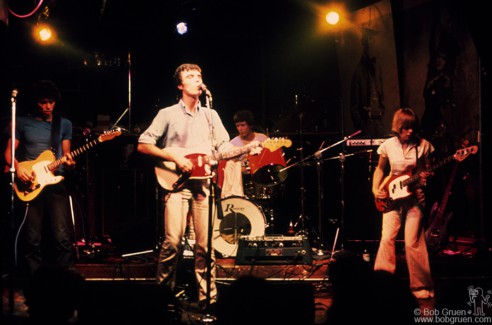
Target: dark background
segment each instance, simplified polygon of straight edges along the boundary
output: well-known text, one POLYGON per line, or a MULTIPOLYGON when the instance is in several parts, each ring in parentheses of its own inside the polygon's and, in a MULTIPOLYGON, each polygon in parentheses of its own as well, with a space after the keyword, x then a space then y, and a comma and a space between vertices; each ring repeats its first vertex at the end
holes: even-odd
MULTIPOLYGON (((238 109, 251 109, 259 122, 271 135, 287 136, 293 140, 293 146, 285 150, 287 158, 299 159, 301 152, 305 156, 313 154, 324 141, 325 145, 335 143, 349 135, 342 132, 338 65, 335 48, 337 38, 334 33, 320 31, 318 27, 321 17, 315 9, 327 3, 322 1, 256 0, 245 1, 201 0, 164 1, 96 0, 73 1, 51 0, 44 3, 50 5, 50 22, 56 26, 60 43, 44 47, 33 42, 30 34, 37 15, 23 19, 9 15, 8 25, 0 23, 0 100, 2 127, 6 126, 10 117, 10 96, 13 88, 19 89, 18 112, 23 113, 23 90, 37 79, 52 79, 60 88, 64 98, 57 106, 57 110, 72 120, 75 128, 74 148, 86 141, 82 131, 88 128, 95 135, 98 131, 98 115, 108 115, 111 123, 115 122, 128 107, 129 111, 118 124, 127 130, 123 136, 96 148, 79 161, 79 169, 72 179, 78 198, 79 225, 92 236, 98 237, 110 235, 123 246, 130 242, 138 248, 152 246, 160 228, 160 203, 151 166, 134 152, 136 140, 160 108, 175 103, 178 92, 172 78, 176 66, 185 62, 197 63, 202 67, 204 80, 213 94, 214 104, 231 136, 236 136, 232 116, 238 109), (186 17, 189 23, 189 34, 179 36, 174 29, 179 17, 186 17)), ((343 221, 348 238, 365 240, 379 238, 379 214, 375 211, 370 190, 370 178, 377 157, 360 154, 350 158, 342 165, 339 159, 326 160, 319 171, 315 165, 291 168, 283 188, 275 190, 273 203, 278 232, 283 232, 291 221, 296 222, 302 212, 300 189, 305 188, 304 213, 306 224, 313 236, 323 235, 325 242, 332 243, 335 228, 343 221), (323 192, 320 221, 318 201, 323 192)), ((462 6, 483 65, 481 89, 488 89, 487 68, 489 56, 485 49, 483 32, 485 13, 478 5, 479 1, 451 2, 462 6)), ((489 114, 487 91, 483 91, 481 118, 484 143, 487 148, 488 129, 485 125, 489 114)), ((18 13, 26 13, 32 10, 32 1, 10 1, 11 9, 18 13)), ((352 0, 343 2, 348 12, 363 8, 375 1, 352 0)), ((324 153, 326 158, 337 157, 340 152, 350 153, 360 149, 338 146, 324 153)), ((396 25, 403 1, 392 1, 396 25)), ((405 35, 400 33, 395 36, 397 45, 405 35)), ((486 164, 488 155, 485 151, 482 157, 486 164)))

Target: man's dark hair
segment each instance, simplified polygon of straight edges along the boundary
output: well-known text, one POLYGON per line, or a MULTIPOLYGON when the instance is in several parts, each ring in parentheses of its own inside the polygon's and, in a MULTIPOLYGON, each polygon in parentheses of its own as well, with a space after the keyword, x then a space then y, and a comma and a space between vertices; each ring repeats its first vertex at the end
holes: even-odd
POLYGON ((58 88, 52 81, 46 80, 41 80, 33 84, 31 91, 31 99, 35 102, 41 99, 49 99, 53 100, 57 102, 61 100, 61 94, 58 88))
POLYGON ((188 63, 184 63, 177 67, 174 74, 174 79, 176 83, 178 86, 182 84, 181 73, 181 72, 191 70, 196 70, 200 72, 201 73, 202 71, 199 65, 188 63))
POLYGON ((239 110, 241 111, 236 112, 233 117, 233 122, 235 123, 242 122, 246 122, 248 125, 252 126, 254 123, 254 116, 252 112, 248 110, 239 110))

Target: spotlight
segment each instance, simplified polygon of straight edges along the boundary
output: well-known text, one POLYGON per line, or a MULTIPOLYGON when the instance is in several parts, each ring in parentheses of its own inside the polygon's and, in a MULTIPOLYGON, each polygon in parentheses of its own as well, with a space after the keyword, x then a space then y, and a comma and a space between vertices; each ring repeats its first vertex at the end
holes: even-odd
POLYGON ((330 11, 325 17, 327 22, 331 25, 335 25, 339 22, 340 18, 340 16, 338 12, 334 11, 330 11))
POLYGON ((33 30, 33 36, 35 40, 39 43, 44 44, 50 44, 54 42, 56 38, 56 33, 53 27, 47 22, 50 15, 50 12, 48 6, 45 6, 41 12, 38 16, 37 22, 33 30))
POLYGON ((39 24, 37 24, 34 29, 34 36, 37 41, 41 43, 49 43, 53 41, 54 37, 54 32, 50 25, 43 23, 39 24))
POLYGON ((178 34, 183 35, 186 33, 187 33, 188 29, 187 23, 183 22, 179 22, 176 26, 176 31, 177 29, 178 34))

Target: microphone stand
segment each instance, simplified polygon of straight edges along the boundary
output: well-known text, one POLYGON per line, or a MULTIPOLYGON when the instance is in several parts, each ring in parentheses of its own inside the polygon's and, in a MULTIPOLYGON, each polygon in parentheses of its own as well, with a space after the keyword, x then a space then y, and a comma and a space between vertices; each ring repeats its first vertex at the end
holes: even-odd
POLYGON ((129 108, 126 108, 124 111, 116 121, 113 125, 110 130, 112 131, 118 129, 125 130, 122 128, 117 126, 117 125, 127 112, 129 112, 129 108))
MULTIPOLYGON (((206 311, 210 306, 211 298, 210 294, 211 288, 212 260, 212 253, 213 223, 213 207, 216 201, 216 194, 214 180, 213 175, 209 181, 209 189, 210 193, 209 196, 208 219, 207 246, 207 261, 206 302, 206 311)), ((202 88, 206 94, 206 105, 208 109, 209 117, 209 123, 212 142, 212 154, 215 150, 215 132, 213 124, 212 116, 212 97, 210 92, 205 85, 202 85, 202 88)), ((202 320, 202 322, 211 322, 215 321, 215 318, 207 313, 202 320)), ((217 168, 217 164, 213 164, 213 167, 217 168)), ((220 205, 218 209, 223 209, 220 205)), ((212 175, 214 172, 212 167, 212 175)))
POLYGON ((16 133, 16 98, 18 93, 18 89, 13 89, 11 97, 11 163, 10 169, 11 179, 10 183, 11 187, 11 201, 10 214, 11 212, 9 242, 12 246, 12 251, 10 267, 9 297, 9 312, 11 316, 14 311, 14 288, 16 264, 16 259, 14 245, 15 222, 15 193, 14 186, 16 171, 15 167, 16 133))

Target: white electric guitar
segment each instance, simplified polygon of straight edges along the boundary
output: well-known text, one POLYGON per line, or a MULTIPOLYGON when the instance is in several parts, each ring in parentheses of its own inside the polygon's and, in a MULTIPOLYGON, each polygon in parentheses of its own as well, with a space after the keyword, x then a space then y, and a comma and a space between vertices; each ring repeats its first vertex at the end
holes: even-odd
MULTIPOLYGON (((381 184, 380 188, 388 192, 388 197, 383 199, 379 198, 375 199, 376 208, 381 212, 386 212, 391 210, 394 208, 394 204, 398 201, 407 198, 413 194, 409 189, 409 186, 419 180, 419 173, 408 173, 401 175, 391 175, 386 177, 381 184)), ((454 160, 460 162, 467 158, 471 154, 477 153, 479 147, 473 146, 457 150, 454 155, 448 157, 426 170, 426 171, 431 172, 444 165, 454 160)))
MULTIPOLYGON (((49 150, 45 150, 34 160, 30 161, 19 162, 20 166, 34 172, 35 178, 32 182, 24 182, 18 179, 15 180, 14 185, 14 190, 19 199, 26 202, 31 201, 39 195, 45 186, 58 183, 64 179, 64 177, 60 175, 54 175, 53 172, 61 166, 67 159, 65 156, 59 159, 55 160, 55 156, 53 152, 49 150)), ((113 131, 109 131, 101 135, 96 139, 89 142, 69 153, 72 158, 74 158, 101 142, 110 140, 121 134, 121 130, 117 130, 113 131)))
POLYGON ((272 152, 282 147, 290 147, 292 143, 291 140, 283 138, 269 138, 262 142, 254 141, 242 147, 235 147, 229 151, 213 155, 207 155, 196 151, 192 149, 173 147, 166 148, 166 151, 183 155, 191 161, 193 165, 193 169, 191 173, 184 173, 179 170, 174 162, 166 161, 160 161, 155 168, 155 172, 159 185, 165 190, 174 192, 180 190, 188 179, 206 179, 213 176, 212 166, 217 165, 220 160, 225 160, 234 158, 246 153, 257 154, 261 153, 261 147, 266 148, 272 152))

